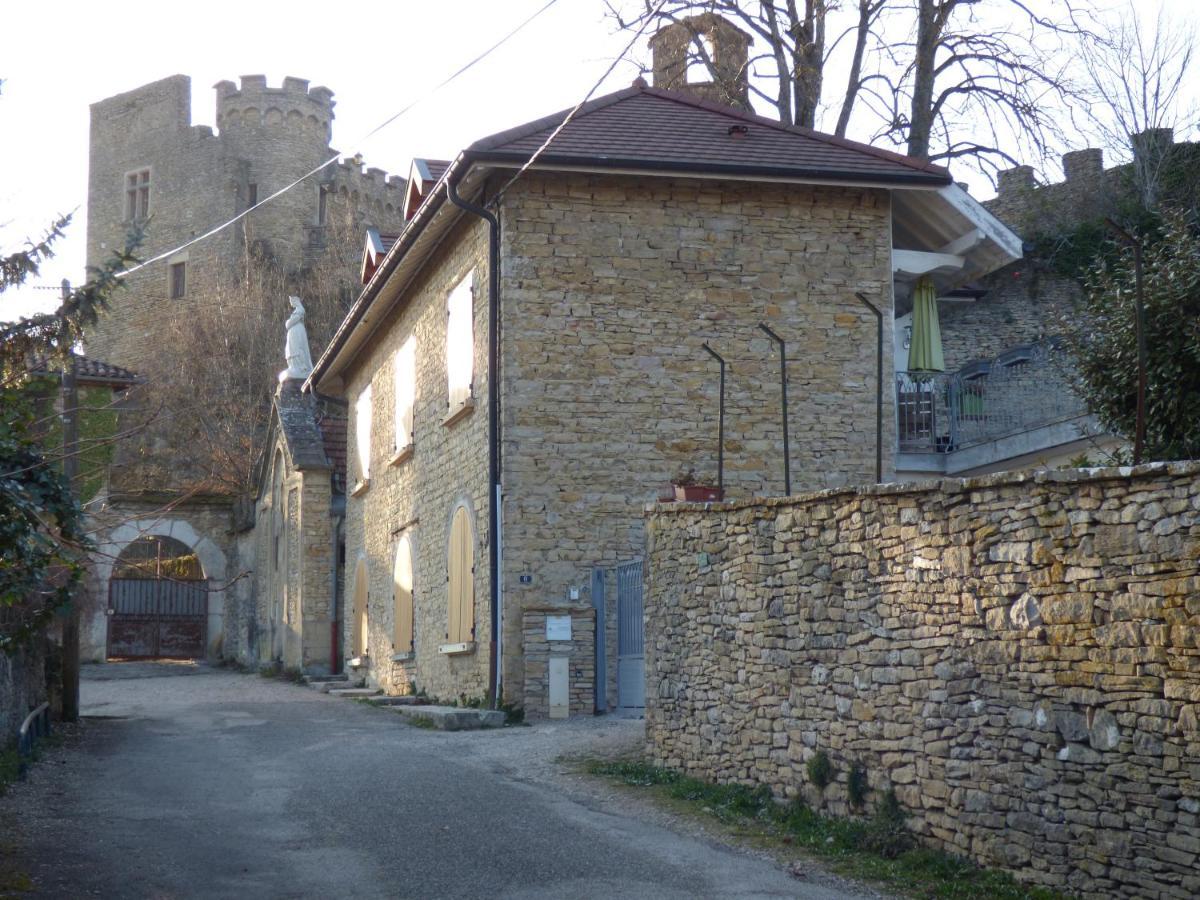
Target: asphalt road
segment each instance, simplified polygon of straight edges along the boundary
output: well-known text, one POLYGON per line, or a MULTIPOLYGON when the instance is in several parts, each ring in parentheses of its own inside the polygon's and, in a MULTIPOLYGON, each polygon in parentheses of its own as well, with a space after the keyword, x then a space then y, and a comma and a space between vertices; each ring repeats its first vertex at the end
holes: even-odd
POLYGON ((204 667, 113 665, 89 668, 82 692, 86 724, 77 745, 55 753, 0 803, 0 847, 34 884, 30 897, 178 898, 441 897, 562 898, 848 897, 838 883, 796 879, 775 861, 731 849, 671 823, 590 778, 555 776, 552 761, 564 746, 592 742, 608 748, 637 741, 636 724, 583 722, 557 733, 554 725, 457 734, 436 733, 408 726, 394 713, 324 696, 294 685, 204 667))

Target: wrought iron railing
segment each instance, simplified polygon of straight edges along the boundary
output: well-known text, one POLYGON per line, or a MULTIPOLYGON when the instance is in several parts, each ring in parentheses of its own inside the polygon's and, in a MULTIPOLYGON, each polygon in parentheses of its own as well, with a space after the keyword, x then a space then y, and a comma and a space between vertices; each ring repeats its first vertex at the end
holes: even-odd
POLYGON ((911 453, 945 453, 1086 414, 1087 406, 1072 388, 1069 361, 1053 343, 1048 342, 1013 349, 987 363, 974 363, 954 373, 896 373, 899 451, 911 453))

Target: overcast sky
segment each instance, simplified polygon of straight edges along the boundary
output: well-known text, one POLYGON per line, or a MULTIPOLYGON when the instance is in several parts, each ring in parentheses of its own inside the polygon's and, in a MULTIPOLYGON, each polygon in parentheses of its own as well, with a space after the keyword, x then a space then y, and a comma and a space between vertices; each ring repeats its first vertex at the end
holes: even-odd
MULTIPOLYGON (((56 259, 44 267, 43 287, 82 279, 86 213, 88 104, 176 73, 192 77, 194 124, 214 124, 214 82, 247 74, 265 74, 273 87, 290 74, 333 89, 337 103, 332 146, 348 156, 361 151, 367 163, 404 176, 414 155, 449 159, 474 139, 576 104, 630 39, 606 17, 603 0, 562 0, 467 74, 365 142, 360 137, 434 86, 545 4, 546 0, 410 0, 347 6, 298 0, 287 4, 218 0, 178 8, 171 3, 128 0, 118 5, 62 1, 50 4, 16 3, 5 6, 5 44, 0 71, 0 253, 17 248, 27 236, 38 235, 55 214, 75 211, 75 219, 56 259)), ((0 300, 0 320, 28 312, 37 305, 53 308, 54 290, 7 291, 0 300)), ((644 39, 601 87, 601 93, 628 86, 648 56, 644 39)), ((1200 0, 1164 0, 1171 7, 1193 10, 1200 0)), ((978 197, 988 194, 986 182, 969 178, 978 197)), ((1139 11, 1158 0, 1136 0, 1139 11)), ((1060 0, 1032 0, 1035 6, 1055 4, 1060 0)))

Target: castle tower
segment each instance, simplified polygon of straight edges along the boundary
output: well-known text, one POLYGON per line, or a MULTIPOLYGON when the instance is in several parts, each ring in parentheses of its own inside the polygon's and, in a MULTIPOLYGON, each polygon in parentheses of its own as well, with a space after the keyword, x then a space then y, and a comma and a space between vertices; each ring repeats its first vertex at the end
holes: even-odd
POLYGON ((748 55, 752 37, 715 13, 704 13, 678 20, 665 26, 653 35, 649 42, 652 53, 652 78, 655 87, 692 94, 708 101, 750 110, 748 79, 748 55), (715 77, 711 76, 704 62, 704 55, 710 59, 715 77))

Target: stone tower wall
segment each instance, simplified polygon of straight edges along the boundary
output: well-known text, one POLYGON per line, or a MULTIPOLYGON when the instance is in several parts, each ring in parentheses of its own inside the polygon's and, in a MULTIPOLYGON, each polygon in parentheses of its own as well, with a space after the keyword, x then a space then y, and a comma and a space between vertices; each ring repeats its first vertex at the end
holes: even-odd
POLYGON ((663 89, 689 93, 708 101, 750 109, 748 79, 748 51, 751 41, 750 37, 725 19, 711 12, 679 20, 663 27, 650 39, 653 85, 663 89), (711 48, 715 80, 688 81, 689 56, 694 56, 692 43, 695 38, 707 39, 711 48))

